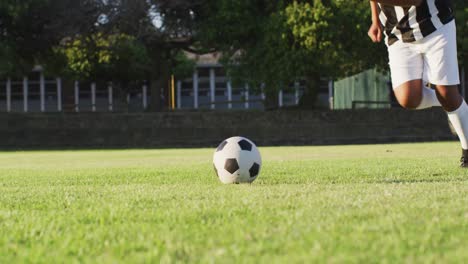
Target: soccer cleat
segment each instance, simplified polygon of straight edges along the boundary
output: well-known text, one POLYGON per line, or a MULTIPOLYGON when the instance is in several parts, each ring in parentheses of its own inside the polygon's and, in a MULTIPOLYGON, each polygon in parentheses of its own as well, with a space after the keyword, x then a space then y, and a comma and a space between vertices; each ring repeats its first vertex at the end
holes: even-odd
POLYGON ((466 150, 462 149, 462 156, 460 160, 460 167, 464 168, 468 168, 468 150, 466 150))

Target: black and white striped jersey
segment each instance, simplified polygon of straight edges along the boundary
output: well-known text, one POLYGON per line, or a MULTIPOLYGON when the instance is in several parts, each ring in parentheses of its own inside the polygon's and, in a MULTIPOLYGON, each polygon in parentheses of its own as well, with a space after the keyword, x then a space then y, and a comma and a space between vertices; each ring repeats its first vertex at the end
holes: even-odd
POLYGON ((402 40, 404 42, 413 42, 422 39, 435 31, 439 28, 453 20, 454 18, 453 10, 451 0, 423 0, 421 5, 419 6, 404 7, 379 4, 380 10, 379 19, 384 29, 387 45, 391 45, 398 40, 402 40))

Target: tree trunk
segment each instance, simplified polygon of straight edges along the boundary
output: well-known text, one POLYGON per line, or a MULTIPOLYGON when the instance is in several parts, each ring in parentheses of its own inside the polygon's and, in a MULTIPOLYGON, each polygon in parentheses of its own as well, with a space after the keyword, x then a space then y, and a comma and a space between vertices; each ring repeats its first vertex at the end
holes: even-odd
POLYGON ((74 81, 69 79, 68 79, 62 79, 62 86, 63 106, 63 112, 69 113, 75 111, 74 87, 74 81))
POLYGON ((265 110, 273 110, 278 108, 279 107, 278 102, 278 91, 272 87, 266 87, 266 89, 264 91, 265 95, 265 99, 264 104, 265 110))
POLYGON ((167 89, 168 82, 169 78, 169 72, 167 67, 163 67, 161 73, 157 78, 153 78, 150 82, 151 97, 149 103, 148 109, 152 112, 158 112, 163 110, 168 98, 165 96, 165 92, 167 89))
POLYGON ((321 82, 320 78, 321 79, 319 74, 312 74, 306 77, 306 84, 304 93, 300 100, 299 104, 300 108, 309 109, 314 109, 316 103, 318 92, 320 88, 321 82))
POLYGON ((148 107, 148 110, 152 112, 157 112, 162 110, 161 96, 161 92, 162 86, 161 88, 162 81, 160 77, 159 79, 155 79, 150 81, 150 91, 151 95, 148 107))

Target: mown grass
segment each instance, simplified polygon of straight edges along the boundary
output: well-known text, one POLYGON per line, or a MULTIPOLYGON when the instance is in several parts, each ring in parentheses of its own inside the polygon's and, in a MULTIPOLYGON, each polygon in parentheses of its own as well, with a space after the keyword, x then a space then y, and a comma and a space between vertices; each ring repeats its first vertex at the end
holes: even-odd
POLYGON ((349 146, 297 147, 260 148, 264 162, 260 177, 252 185, 222 185, 215 177, 211 163, 212 149, 145 150, 0 152, 0 263, 26 262, 43 263, 95 262, 99 263, 138 262, 185 263, 189 262, 248 263, 370 262, 389 263, 403 262, 464 263, 468 262, 468 170, 458 169, 459 147, 457 142, 441 143, 349 146))

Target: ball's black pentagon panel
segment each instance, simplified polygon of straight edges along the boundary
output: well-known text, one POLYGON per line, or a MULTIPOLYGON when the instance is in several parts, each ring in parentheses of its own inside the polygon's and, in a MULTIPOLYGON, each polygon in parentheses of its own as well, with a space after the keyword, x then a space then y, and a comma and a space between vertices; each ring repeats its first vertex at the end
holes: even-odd
POLYGON ((227 141, 223 141, 218 147, 216 151, 217 152, 222 151, 224 148, 228 143, 227 141))
POLYGON ((217 176, 218 178, 219 176, 218 171, 215 164, 213 162, 214 169, 217 176))
POLYGON ((239 141, 238 143, 242 150, 249 151, 253 150, 252 149, 252 144, 246 140, 242 139, 244 140, 239 141))
POLYGON ((224 165, 225 170, 232 174, 239 170, 239 166, 237 161, 234 157, 234 159, 226 159, 225 166, 224 165))
POLYGON ((259 170, 260 168, 259 164, 256 163, 255 162, 249 170, 250 176, 251 178, 255 177, 259 174, 259 170))

